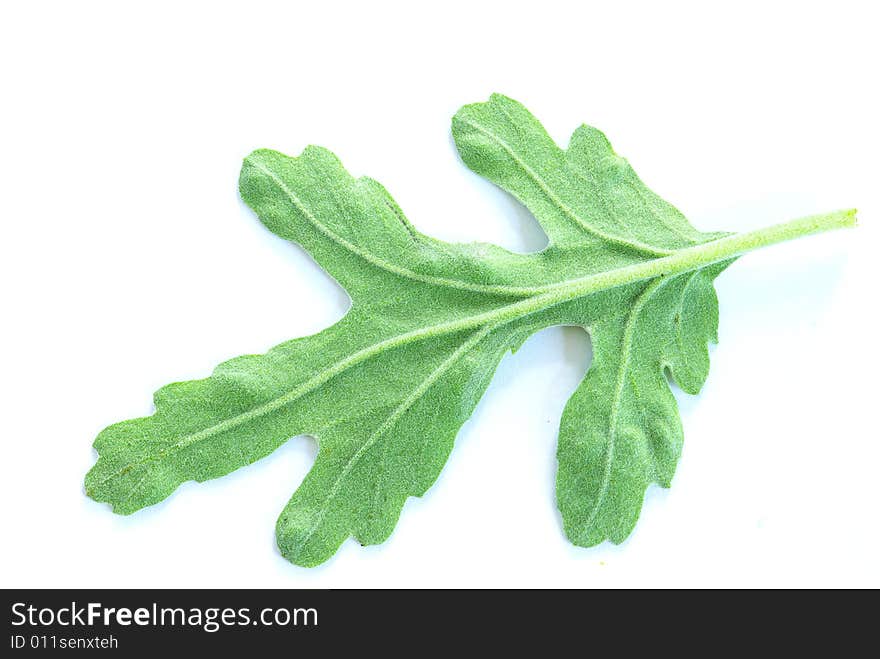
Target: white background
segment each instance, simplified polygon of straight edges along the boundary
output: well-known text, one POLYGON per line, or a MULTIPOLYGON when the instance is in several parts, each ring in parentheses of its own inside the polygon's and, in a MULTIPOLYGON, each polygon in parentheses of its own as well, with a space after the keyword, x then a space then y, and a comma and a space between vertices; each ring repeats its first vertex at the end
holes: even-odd
POLYGON ((0 14, 0 197, 2 293, 2 423, 0 585, 7 587, 712 586, 880 586, 880 518, 877 339, 878 133, 876 18, 867 3, 701 3, 530 3, 355 3, 142 3, 48 2, 6 3, 0 14), (366 549, 349 540, 329 563, 308 571, 285 562, 273 544, 275 518, 314 460, 314 442, 298 437, 258 464, 203 485, 186 484, 164 503, 126 518, 85 497, 81 480, 95 458, 90 442, 110 422, 151 413, 151 392, 169 381, 205 377, 217 362, 322 329, 345 313, 348 298, 300 249, 269 234, 237 197, 240 160, 253 148, 271 147, 294 155, 311 142, 333 149, 353 173, 383 181, 418 228, 446 240, 489 240, 518 251, 539 250, 545 238, 530 214, 457 161, 448 122, 460 104, 484 100, 495 90, 525 102, 561 144, 581 121, 600 127, 650 186, 682 209, 700 229, 745 230, 807 214, 854 206, 860 208, 860 228, 778 246, 744 257, 718 280, 721 344, 713 349, 709 382, 697 398, 677 392, 687 437, 672 490, 649 489, 638 528, 624 545, 579 549, 565 541, 554 502, 555 440, 560 410, 589 364, 589 341, 575 328, 549 328, 504 361, 437 483, 423 499, 410 499, 390 541, 366 549))

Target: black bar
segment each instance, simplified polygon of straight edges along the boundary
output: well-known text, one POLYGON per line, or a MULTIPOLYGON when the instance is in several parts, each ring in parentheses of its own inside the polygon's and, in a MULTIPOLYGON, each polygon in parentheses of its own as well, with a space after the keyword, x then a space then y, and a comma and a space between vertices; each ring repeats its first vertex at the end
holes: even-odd
POLYGON ((502 646, 520 647, 526 641, 579 648, 588 655, 603 647, 624 650, 647 643, 659 652, 677 649, 698 639, 713 639, 702 648, 711 656, 719 649, 765 650, 775 644, 786 651, 805 642, 814 651, 826 644, 839 656, 842 649, 877 627, 876 594, 866 593, 867 606, 856 604, 855 594, 798 592, 620 591, 226 590, 5 590, 2 599, 7 634, 0 655, 12 657, 65 650, 111 651, 121 657, 157 651, 244 652, 282 650, 285 657, 313 650, 332 657, 343 647, 368 656, 418 656, 442 650, 466 657, 476 641, 496 649, 502 646))

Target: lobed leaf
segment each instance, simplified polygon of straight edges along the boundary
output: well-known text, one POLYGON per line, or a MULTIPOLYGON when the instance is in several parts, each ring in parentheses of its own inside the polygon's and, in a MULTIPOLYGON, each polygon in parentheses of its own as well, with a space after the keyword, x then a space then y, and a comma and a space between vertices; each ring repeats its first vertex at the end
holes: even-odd
POLYGON ((682 446, 682 426, 666 377, 668 372, 688 394, 698 392, 709 371, 707 343, 717 340, 718 308, 712 280, 742 252, 796 236, 855 223, 853 210, 817 216, 742 235, 697 232, 677 210, 648 189, 596 128, 577 128, 567 150, 560 149, 523 105, 495 94, 488 102, 465 106, 453 118, 453 135, 464 163, 518 198, 536 217, 551 239, 547 248, 536 254, 516 254, 489 244, 448 244, 417 232, 383 186, 370 178, 353 178, 329 150, 310 146, 297 157, 258 149, 245 159, 240 176, 240 195, 270 231, 305 248, 352 296, 352 308, 341 321, 317 334, 283 343, 265 354, 242 356, 219 365, 207 379, 170 384, 154 394, 155 414, 109 426, 94 441, 99 458, 84 480, 88 495, 125 515, 165 499, 184 481, 217 478, 266 456, 292 437, 311 434, 320 446, 314 466, 281 512, 275 532, 281 553, 293 563, 311 567, 328 559, 349 536, 364 544, 380 543, 390 535, 408 497, 423 495, 437 479, 462 424, 470 417, 502 357, 539 329, 557 324, 579 324, 589 330, 594 346, 594 363, 564 409, 559 433, 557 495, 566 534, 578 546, 625 539, 635 524, 646 488, 653 482, 669 487, 682 446))

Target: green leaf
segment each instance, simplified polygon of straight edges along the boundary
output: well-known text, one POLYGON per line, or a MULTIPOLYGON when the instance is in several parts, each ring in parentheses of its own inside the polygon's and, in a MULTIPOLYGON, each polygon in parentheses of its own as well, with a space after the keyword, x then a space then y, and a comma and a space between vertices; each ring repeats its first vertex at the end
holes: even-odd
POLYGON ((489 244, 448 244, 418 233, 379 182, 351 176, 329 150, 309 146, 298 158, 260 149, 245 159, 240 178, 240 194, 270 231, 305 248, 352 296, 352 308, 341 321, 317 334, 283 343, 265 354, 240 357, 221 364, 208 379, 171 384, 155 393, 155 414, 107 427, 93 443, 100 457, 86 477, 87 494, 125 515, 165 499, 184 481, 213 479, 263 458, 295 435, 311 434, 320 445, 316 463, 278 518, 277 541, 282 554, 293 563, 311 567, 328 559, 348 536, 364 544, 380 543, 391 534, 407 497, 423 495, 441 471, 459 430, 482 396, 500 359, 538 329, 567 323, 587 328, 594 345, 594 362, 564 410, 559 436, 557 494, 567 536, 578 545, 621 541, 632 531, 648 484, 669 486, 681 450, 682 427, 665 375, 667 371, 687 393, 697 393, 708 373, 707 342, 716 340, 718 311, 712 280, 742 252, 798 236, 856 223, 854 211, 831 212, 740 235, 697 232, 678 211, 648 189, 598 130, 584 126, 575 131, 568 149, 560 149, 523 105, 497 94, 489 102, 462 107, 453 120, 453 134, 462 159, 470 168, 507 190, 531 210, 550 237, 550 245, 537 254, 516 254, 489 244))

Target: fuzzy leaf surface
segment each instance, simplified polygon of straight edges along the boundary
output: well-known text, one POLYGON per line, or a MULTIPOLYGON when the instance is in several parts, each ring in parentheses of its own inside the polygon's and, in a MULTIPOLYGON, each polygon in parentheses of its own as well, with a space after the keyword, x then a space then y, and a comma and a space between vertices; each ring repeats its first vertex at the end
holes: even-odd
MULTIPOLYGON (((472 413, 502 357, 539 329, 558 324, 579 325, 590 333, 594 346, 594 362, 563 412, 559 436, 557 494, 566 534, 577 545, 624 540, 635 525, 647 485, 669 486, 681 450, 682 427, 666 374, 690 394, 698 392, 709 371, 707 343, 717 339, 718 308, 712 281, 739 253, 796 235, 794 230, 773 229, 739 236, 697 232, 677 210, 646 187, 598 130, 583 125, 576 130, 567 149, 558 147, 522 104, 495 94, 488 102, 465 106, 453 118, 453 134, 462 160, 473 170, 514 195, 534 214, 551 240, 538 254, 516 254, 490 244, 449 244, 419 233, 379 182, 351 176, 329 150, 309 146, 297 158, 262 149, 246 157, 240 176, 240 194, 268 229, 307 250, 350 294, 353 306, 341 321, 317 334, 283 343, 264 354, 239 357, 219 365, 209 378, 164 386, 154 396, 155 414, 109 426, 94 441, 99 458, 86 477, 86 493, 124 515, 164 500, 184 481, 214 479, 263 458, 296 435, 313 435, 320 446, 315 464, 280 514, 275 532, 282 555, 298 565, 313 566, 329 559, 349 536, 364 544, 380 543, 391 534, 408 497, 422 495, 436 481, 463 423, 472 413)), ((797 236, 852 222, 852 212, 799 220, 797 236)))

